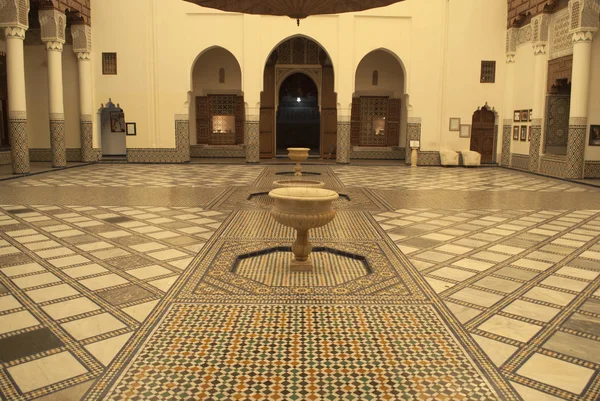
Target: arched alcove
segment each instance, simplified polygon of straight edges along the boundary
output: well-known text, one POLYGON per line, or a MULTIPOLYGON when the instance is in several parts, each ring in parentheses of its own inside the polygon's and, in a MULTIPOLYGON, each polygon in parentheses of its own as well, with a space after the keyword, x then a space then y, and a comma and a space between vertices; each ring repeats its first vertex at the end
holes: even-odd
POLYGON ((190 144, 220 145, 234 145, 244 143, 244 121, 245 117, 242 87, 242 74, 240 66, 234 55, 226 49, 219 47, 212 47, 202 52, 196 59, 192 67, 191 76, 191 89, 189 105, 190 109, 190 144))
POLYGON ((405 88, 406 83, 404 68, 396 55, 385 49, 376 49, 365 55, 358 64, 355 75, 355 90, 353 97, 351 135, 351 146, 378 147, 399 146, 405 142, 406 134, 407 111, 405 88))
MULTIPOLYGON (((272 158, 278 152, 287 154, 286 150, 277 144, 277 117, 280 100, 279 91, 282 84, 289 76, 299 73, 310 78, 314 82, 316 87, 318 108, 320 116, 319 125, 319 141, 316 150, 314 144, 310 145, 314 152, 324 157, 335 155, 335 148, 337 141, 337 96, 334 90, 334 69, 328 54, 319 44, 310 38, 299 35, 282 40, 270 54, 266 62, 264 73, 263 90, 261 94, 260 127, 260 158, 272 158)), ((301 142, 302 138, 300 135, 297 139, 301 142)), ((298 146, 310 146, 308 144, 298 146)))
POLYGON ((126 134, 125 115, 123 110, 118 103, 115 105, 110 98, 106 104, 102 104, 98 112, 102 157, 107 157, 116 156, 120 157, 125 156, 127 152, 126 145, 126 134))

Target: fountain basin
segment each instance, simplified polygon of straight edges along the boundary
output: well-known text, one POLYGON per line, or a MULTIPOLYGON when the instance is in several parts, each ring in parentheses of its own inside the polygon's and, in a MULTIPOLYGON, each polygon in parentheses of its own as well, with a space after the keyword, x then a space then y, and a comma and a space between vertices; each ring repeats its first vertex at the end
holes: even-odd
POLYGON ((301 167, 300 162, 304 161, 308 158, 309 154, 310 148, 287 148, 288 152, 288 156, 291 160, 296 162, 295 171, 295 176, 302 176, 301 167))
POLYGON ((294 187, 317 188, 321 188, 325 186, 325 183, 321 181, 311 180, 301 180, 303 179, 297 180, 289 179, 287 180, 279 180, 272 182, 275 188, 290 187, 294 187))
POLYGON ((335 215, 332 204, 339 196, 336 192, 319 188, 293 187, 285 187, 272 190, 268 195, 274 200, 275 204, 271 212, 272 217, 279 223, 285 226, 294 228, 297 232, 297 237, 292 246, 292 251, 295 256, 290 265, 291 271, 312 271, 313 265, 310 256, 312 245, 309 240, 309 230, 326 225, 334 219, 335 215))

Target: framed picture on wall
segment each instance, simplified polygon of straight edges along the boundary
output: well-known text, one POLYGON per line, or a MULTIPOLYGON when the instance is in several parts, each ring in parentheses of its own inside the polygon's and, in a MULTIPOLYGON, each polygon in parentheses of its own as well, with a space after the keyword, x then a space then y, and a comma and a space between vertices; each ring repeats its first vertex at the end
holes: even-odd
POLYGON ((460 129, 460 123, 461 119, 459 118, 450 118, 449 121, 449 131, 459 131, 460 129))
POLYGON ((513 126, 513 140, 519 140, 519 127, 520 126, 517 125, 513 126))
POLYGON ((111 131, 114 132, 125 132, 126 130, 124 118, 124 113, 119 111, 112 111, 114 112, 110 112, 110 117, 111 131))
POLYGON ((460 130, 459 137, 462 138, 470 138, 471 134, 471 125, 465 124, 461 124, 460 126, 460 130))
POLYGON ((531 139, 531 126, 528 126, 528 132, 527 139, 530 143, 531 139))
POLYGON ((527 126, 521 126, 520 137, 520 141, 526 141, 527 139, 527 126))
POLYGON ((590 129, 589 146, 600 146, 600 125, 590 125, 590 129))
POLYGON ((532 109, 529 109, 529 118, 528 122, 529 120, 531 123, 532 119, 532 109))
POLYGON ((134 122, 127 122, 126 125, 126 135, 130 136, 134 136, 137 134, 136 129, 136 123, 134 122))
POLYGON ((513 117, 514 122, 520 122, 521 120, 521 111, 517 110, 515 110, 514 113, 514 119, 513 117))
POLYGON ((521 122, 525 122, 529 121, 529 110, 522 110, 521 113, 521 117, 520 115, 521 122))

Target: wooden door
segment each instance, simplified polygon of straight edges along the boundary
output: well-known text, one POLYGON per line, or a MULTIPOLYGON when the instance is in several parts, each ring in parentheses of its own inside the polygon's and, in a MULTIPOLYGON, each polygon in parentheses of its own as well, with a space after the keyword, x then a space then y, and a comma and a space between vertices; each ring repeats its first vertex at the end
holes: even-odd
POLYGON ((388 111, 387 115, 385 133, 387 140, 387 146, 399 146, 400 128, 400 110, 401 100, 392 98, 388 100, 388 111))
POLYGON ((208 102, 208 97, 204 96, 196 97, 196 128, 197 144, 209 144, 210 128, 210 120, 208 102))
POLYGON ((264 83, 263 92, 261 92, 261 102, 259 128, 259 140, 260 158, 273 158, 275 155, 275 140, 274 136, 275 130, 275 111, 274 107, 275 103, 275 64, 274 63, 266 65, 264 73, 264 83))
POLYGON ((495 127, 495 113, 486 105, 474 112, 472 120, 472 130, 471 135, 470 150, 475 151, 481 154, 481 163, 494 163, 495 127))
POLYGON ((337 96, 334 90, 334 74, 332 66, 324 65, 322 71, 322 82, 321 107, 320 148, 321 158, 329 158, 330 154, 333 159, 336 155, 337 141, 337 96))
POLYGON ((351 116, 351 137, 350 141, 352 146, 359 146, 360 142, 360 96, 352 99, 351 116))

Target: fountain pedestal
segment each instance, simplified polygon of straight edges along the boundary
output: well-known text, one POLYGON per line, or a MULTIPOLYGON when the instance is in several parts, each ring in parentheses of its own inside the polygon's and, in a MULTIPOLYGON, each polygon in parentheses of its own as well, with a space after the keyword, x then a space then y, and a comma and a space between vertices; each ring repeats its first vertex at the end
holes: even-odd
POLYGON ((295 176, 302 176, 301 167, 300 163, 304 161, 308 158, 310 149, 308 148, 287 148, 288 152, 288 156, 291 160, 296 162, 295 171, 295 176))
POLYGON ((292 251, 295 256, 290 265, 290 271, 313 271, 313 265, 310 255, 312 251, 312 245, 309 240, 309 229, 323 226, 331 222, 335 216, 332 204, 339 196, 336 192, 319 188, 286 187, 272 190, 268 195, 274 199, 275 204, 271 212, 274 219, 282 225, 294 228, 297 233, 296 239, 292 245, 292 251))

